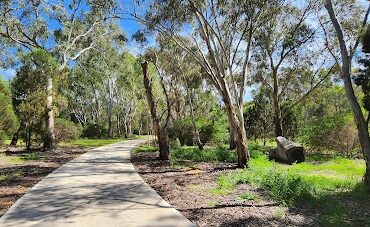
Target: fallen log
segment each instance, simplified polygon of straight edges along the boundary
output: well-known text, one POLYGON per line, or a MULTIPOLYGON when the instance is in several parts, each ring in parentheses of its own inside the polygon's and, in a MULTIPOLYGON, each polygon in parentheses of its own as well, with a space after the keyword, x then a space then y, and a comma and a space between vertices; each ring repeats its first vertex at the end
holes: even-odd
POLYGON ((291 164, 295 162, 299 163, 304 161, 305 159, 303 146, 297 143, 293 142, 289 140, 284 137, 278 136, 280 137, 276 137, 277 146, 278 147, 269 151, 269 158, 270 160, 274 160, 282 162, 289 164, 291 164))

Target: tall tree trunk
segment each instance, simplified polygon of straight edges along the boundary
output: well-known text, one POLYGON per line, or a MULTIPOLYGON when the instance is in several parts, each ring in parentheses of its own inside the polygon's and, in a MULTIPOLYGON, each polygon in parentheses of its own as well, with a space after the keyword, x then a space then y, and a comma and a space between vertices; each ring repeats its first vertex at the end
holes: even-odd
POLYGON ((232 131, 232 127, 231 123, 232 119, 231 120, 228 113, 229 121, 230 134, 229 145, 229 149, 231 150, 236 149, 236 137, 234 131, 233 129, 232 131))
POLYGON ((47 135, 44 142, 44 147, 49 150, 51 150, 55 148, 56 140, 55 142, 54 125, 54 121, 53 102, 53 78, 49 76, 47 83, 47 92, 46 111, 47 111, 46 115, 46 119, 47 135))
POLYGON ((128 138, 132 136, 132 121, 129 116, 128 118, 125 122, 125 126, 126 124, 125 128, 127 129, 126 131, 126 135, 127 137, 125 138, 128 138))
POLYGON ((232 105, 231 104, 231 99, 229 95, 225 93, 224 97, 224 101, 227 115, 228 115, 229 120, 230 124, 230 130, 235 136, 236 146, 236 150, 238 158, 238 166, 239 168, 243 168, 248 165, 249 157, 250 159, 247 144, 246 132, 245 131, 244 122, 240 122, 239 117, 236 115, 232 105))
POLYGON ((19 133, 21 132, 22 128, 22 126, 20 126, 16 132, 14 134, 11 141, 10 146, 16 146, 18 142, 19 138, 19 133))
POLYGON ((146 61, 141 64, 143 72, 144 85, 146 92, 147 99, 150 110, 153 123, 153 127, 158 139, 160 157, 158 157, 162 160, 168 160, 169 158, 169 148, 166 133, 161 129, 160 125, 160 121, 157 115, 156 104, 153 96, 151 80, 149 79, 148 72, 148 62, 146 61))
POLYGON ((185 83, 187 94, 189 101, 190 111, 192 123, 192 125, 194 132, 195 137, 195 141, 199 149, 199 150, 203 150, 203 145, 200 138, 200 134, 196 125, 194 111, 192 100, 191 94, 188 86, 186 80, 185 83))
POLYGON ((277 70, 275 69, 272 70, 273 78, 273 82, 274 80, 273 87, 273 95, 274 113, 275 133, 275 137, 282 136, 283 136, 282 117, 280 102, 278 92, 278 85, 277 70))
MULTIPOLYGON (((332 0, 326 0, 325 7, 330 17, 330 19, 336 32, 336 35, 340 46, 341 54, 341 59, 342 63, 341 68, 341 75, 343 80, 347 98, 351 107, 353 113, 355 117, 360 142, 363 154, 366 164, 366 171, 364 177, 364 182, 366 186, 370 189, 370 141, 368 129, 368 125, 362 112, 360 105, 356 96, 354 92, 351 77, 351 63, 353 56, 352 54, 349 54, 344 38, 343 31, 338 21, 333 9, 332 0)), ((365 18, 365 25, 367 18, 365 18)))
POLYGON ((113 129, 112 125, 113 127, 112 120, 112 114, 109 114, 108 119, 108 136, 109 138, 113 138, 113 129))

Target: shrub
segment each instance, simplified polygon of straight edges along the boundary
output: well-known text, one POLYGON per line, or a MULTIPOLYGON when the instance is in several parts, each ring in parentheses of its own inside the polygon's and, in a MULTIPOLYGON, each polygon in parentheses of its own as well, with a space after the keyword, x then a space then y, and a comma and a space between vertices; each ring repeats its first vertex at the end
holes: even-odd
POLYGON ((226 150, 219 148, 204 148, 202 151, 195 147, 186 147, 182 148, 174 149, 171 152, 171 158, 176 160, 189 160, 197 162, 205 162, 209 161, 222 162, 235 162, 236 158, 236 156, 235 152, 226 151, 226 150))
POLYGON ((298 175, 284 171, 277 171, 272 169, 266 172, 262 177, 260 184, 261 188, 265 190, 271 198, 280 204, 290 206, 295 202, 299 200, 303 200, 311 197, 315 194, 314 189, 311 185, 306 182, 302 180, 302 178, 298 175))
POLYGON ((261 146, 256 143, 249 143, 248 146, 248 148, 251 158, 257 158, 265 155, 264 154, 264 153, 261 147, 261 146))
POLYGON ((328 117, 316 118, 310 122, 301 130, 300 135, 300 140, 307 145, 312 148, 320 148, 331 151, 335 151, 341 155, 346 156, 351 156, 359 146, 359 142, 357 132, 354 125, 351 115, 338 115, 328 117))
POLYGON ((334 128, 327 132, 323 139, 324 139, 325 143, 325 147, 330 150, 334 150, 338 152, 341 156, 351 157, 355 156, 359 149, 355 150, 360 146, 358 135, 358 133, 354 125, 350 123, 345 124, 345 125, 338 128, 334 128))
MULTIPOLYGON (((200 138, 202 143, 205 144, 210 143, 218 145, 223 144, 228 141, 228 137, 227 126, 220 120, 216 119, 214 120, 206 118, 196 118, 196 125, 198 129, 200 138)), ((191 117, 184 117, 186 118, 177 119, 169 129, 169 133, 168 133, 170 140, 179 139, 181 146, 185 145, 190 146, 194 145, 194 129, 192 123, 191 117)))
POLYGON ((94 124, 87 124, 86 126, 85 124, 82 135, 83 137, 92 138, 101 138, 108 135, 108 131, 106 127, 100 125, 94 124))
POLYGON ((178 139, 180 143, 181 146, 185 145, 192 146, 193 144, 193 128, 191 124, 191 119, 189 118, 184 118, 182 119, 177 119, 169 129, 168 132, 169 139, 173 141, 174 140, 178 139))
POLYGON ((1 118, 0 119, 0 146, 1 146, 3 142, 7 137, 10 134, 14 133, 16 130, 18 126, 18 122, 14 112, 11 100, 11 95, 10 90, 7 84, 0 78, 0 114, 1 118))
POLYGON ((181 143, 180 143, 179 139, 170 139, 169 142, 169 146, 172 148, 180 148, 181 147, 181 143))
POLYGON ((65 141, 69 141, 77 139, 80 137, 82 129, 82 127, 68 120, 60 118, 57 118, 55 122, 55 130, 54 130, 57 143, 58 142, 65 141))

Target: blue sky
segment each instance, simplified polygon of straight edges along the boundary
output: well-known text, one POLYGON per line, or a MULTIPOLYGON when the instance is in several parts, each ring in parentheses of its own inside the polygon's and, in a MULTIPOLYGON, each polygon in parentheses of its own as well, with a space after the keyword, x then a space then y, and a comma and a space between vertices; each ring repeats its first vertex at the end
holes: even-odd
MULTIPOLYGON (((135 20, 131 20, 127 19, 128 20, 120 20, 119 22, 120 26, 129 39, 128 44, 127 42, 127 47, 130 52, 135 55, 141 52, 141 47, 139 47, 135 41, 131 40, 131 36, 141 28, 141 25, 137 22, 135 20)), ((15 76, 16 72, 16 68, 9 68, 5 69, 0 67, 0 77, 5 80, 8 80, 15 76)), ((246 93, 244 97, 245 100, 248 101, 252 100, 252 90, 255 88, 247 88, 246 93)), ((53 29, 58 28, 60 27, 57 23, 56 21, 50 21, 49 26, 53 29)), ((66 1, 66 4, 69 4, 68 1, 66 1)), ((84 9, 87 10, 86 6, 84 9)), ((126 0, 124 1, 128 1, 130 0, 126 0)))

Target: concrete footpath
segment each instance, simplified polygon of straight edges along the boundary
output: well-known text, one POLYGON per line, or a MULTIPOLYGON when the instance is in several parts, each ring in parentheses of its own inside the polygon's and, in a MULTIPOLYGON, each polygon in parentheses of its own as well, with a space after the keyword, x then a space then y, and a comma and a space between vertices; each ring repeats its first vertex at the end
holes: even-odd
POLYGON ((31 226, 76 226, 80 227, 109 226, 195 226, 166 202, 138 175, 130 161, 130 150, 146 140, 131 140, 95 149, 62 166, 46 177, 31 189, 6 212, 0 220, 0 226, 12 226, 16 227, 31 226))

